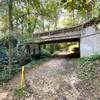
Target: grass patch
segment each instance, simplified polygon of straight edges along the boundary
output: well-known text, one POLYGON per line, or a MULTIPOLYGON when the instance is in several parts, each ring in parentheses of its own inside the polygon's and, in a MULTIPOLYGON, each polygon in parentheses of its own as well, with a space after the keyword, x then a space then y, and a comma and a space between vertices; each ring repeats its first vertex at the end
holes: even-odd
POLYGON ((91 90, 92 88, 93 92, 94 90, 97 95, 100 91, 100 55, 93 55, 93 56, 81 58, 78 60, 76 71, 79 78, 81 79, 85 86, 86 87, 91 90))
POLYGON ((83 57, 79 59, 78 63, 81 65, 87 62, 87 64, 90 60, 91 62, 96 60, 100 60, 100 55, 93 55, 89 57, 83 57))
POLYGON ((97 70, 99 69, 100 65, 99 66, 100 62, 99 64, 100 59, 100 55, 93 55, 89 57, 84 57, 79 59, 77 69, 77 71, 79 78, 83 80, 84 81, 88 82, 92 82, 96 77, 97 70))
POLYGON ((21 86, 17 87, 14 94, 17 99, 18 100, 20 100, 23 96, 24 98, 26 87, 25 86, 21 87, 19 87, 21 86))

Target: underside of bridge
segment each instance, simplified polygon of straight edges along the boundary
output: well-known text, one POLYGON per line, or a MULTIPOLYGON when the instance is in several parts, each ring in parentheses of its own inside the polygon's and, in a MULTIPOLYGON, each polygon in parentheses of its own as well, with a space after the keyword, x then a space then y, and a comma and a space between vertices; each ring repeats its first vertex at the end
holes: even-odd
MULTIPOLYGON (((41 48, 45 45, 53 44, 55 49, 56 44, 57 44, 61 43, 59 44, 67 43, 65 44, 70 43, 77 43, 78 45, 78 46, 73 53, 68 51, 68 48, 69 47, 64 48, 67 49, 66 51, 61 51, 57 50, 60 52, 53 56, 54 57, 61 57, 74 58, 78 57, 79 59, 80 55, 80 38, 71 38, 69 39, 63 39, 57 40, 53 40, 49 41, 51 40, 47 41, 44 41, 39 43, 39 50, 41 54, 41 48)), ((74 48, 73 49, 74 51, 74 48)))

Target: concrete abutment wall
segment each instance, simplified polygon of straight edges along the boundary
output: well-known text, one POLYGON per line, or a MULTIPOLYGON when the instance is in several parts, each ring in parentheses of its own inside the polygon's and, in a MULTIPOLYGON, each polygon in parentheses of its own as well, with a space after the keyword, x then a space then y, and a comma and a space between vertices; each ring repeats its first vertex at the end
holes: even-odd
POLYGON ((91 55, 100 54, 100 31, 95 28, 97 27, 94 26, 90 26, 82 30, 82 32, 80 40, 80 53, 81 57, 87 57, 91 55))

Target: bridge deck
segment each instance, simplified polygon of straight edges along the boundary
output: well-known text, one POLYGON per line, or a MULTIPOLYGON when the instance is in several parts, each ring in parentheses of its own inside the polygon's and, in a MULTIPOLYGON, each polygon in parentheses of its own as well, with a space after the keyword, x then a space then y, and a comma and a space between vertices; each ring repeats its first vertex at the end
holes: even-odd
POLYGON ((42 43, 46 42, 44 43, 48 42, 57 41, 64 41, 67 40, 65 41, 69 40, 73 40, 73 42, 76 38, 80 38, 81 37, 81 33, 77 32, 77 34, 74 33, 73 35, 73 31, 71 34, 64 33, 56 35, 44 36, 43 35, 40 39, 41 44, 42 43))
POLYGON ((65 28, 53 31, 46 32, 42 33, 38 33, 34 34, 35 36, 39 37, 39 43, 42 43, 55 41, 59 41, 62 40, 60 41, 65 40, 73 40, 77 38, 78 39, 80 39, 82 34, 84 33, 84 31, 83 33, 84 29, 88 27, 99 23, 100 21, 100 16, 97 18, 95 18, 87 22, 80 25, 68 28, 65 28))

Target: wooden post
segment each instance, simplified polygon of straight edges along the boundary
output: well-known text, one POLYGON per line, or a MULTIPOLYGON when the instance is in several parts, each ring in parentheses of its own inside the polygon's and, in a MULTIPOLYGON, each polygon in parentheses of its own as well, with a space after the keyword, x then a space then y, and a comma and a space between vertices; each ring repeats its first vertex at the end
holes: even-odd
POLYGON ((22 70, 21 77, 21 87, 23 87, 24 86, 25 78, 24 66, 22 66, 22 70))

